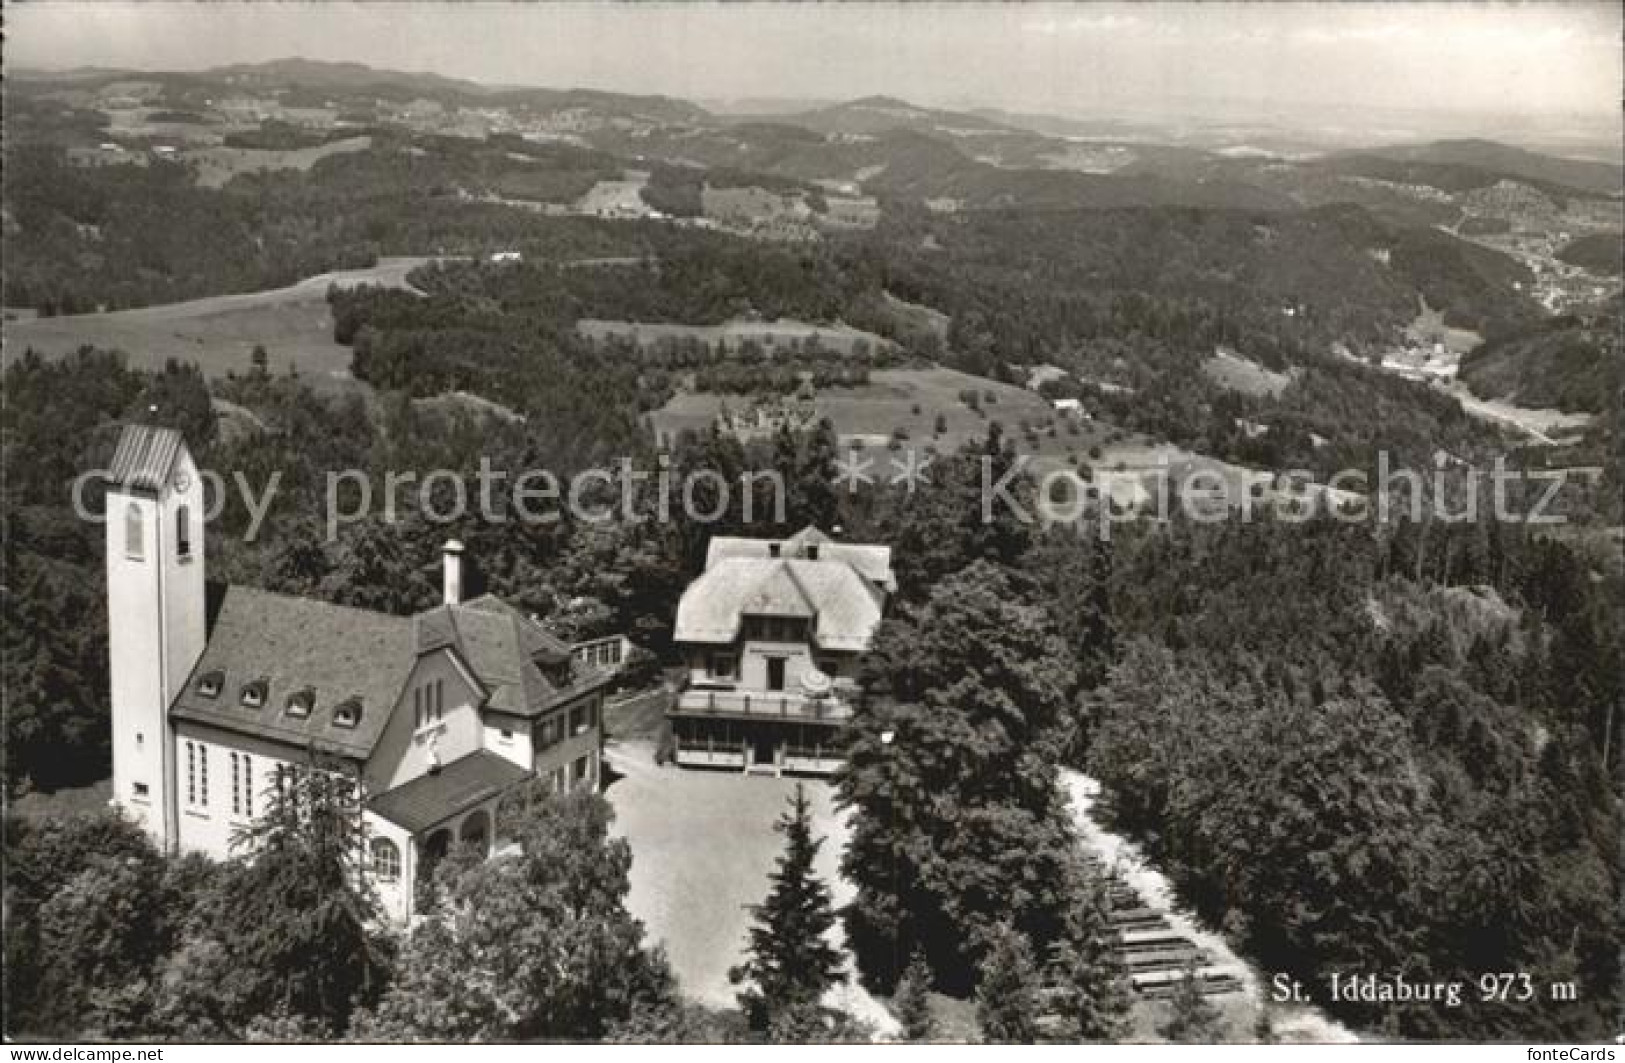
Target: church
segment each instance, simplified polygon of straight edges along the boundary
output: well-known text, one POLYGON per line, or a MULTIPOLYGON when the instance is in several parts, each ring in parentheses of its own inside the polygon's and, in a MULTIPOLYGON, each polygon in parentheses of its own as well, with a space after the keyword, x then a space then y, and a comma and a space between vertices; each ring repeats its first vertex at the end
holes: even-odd
POLYGON ((231 856, 239 836, 291 772, 317 765, 353 776, 365 803, 365 870, 388 919, 405 924, 413 917, 414 888, 455 843, 492 850, 503 841, 500 798, 519 783, 539 777, 558 790, 599 785, 602 699, 615 674, 623 639, 568 645, 514 607, 489 594, 464 600, 462 547, 453 539, 443 550, 443 603, 408 618, 205 581, 203 483, 181 436, 174 430, 132 424, 123 430, 107 477, 106 522, 114 804, 145 830, 162 851, 231 856))

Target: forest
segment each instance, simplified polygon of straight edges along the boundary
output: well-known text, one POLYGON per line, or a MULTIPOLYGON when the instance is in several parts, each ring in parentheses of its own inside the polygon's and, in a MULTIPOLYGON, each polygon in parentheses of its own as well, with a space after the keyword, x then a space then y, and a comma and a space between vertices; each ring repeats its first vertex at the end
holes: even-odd
MULTIPOLYGON (((61 364, 25 357, 7 369, 7 601, 8 789, 88 783, 106 770, 105 657, 98 532, 67 511, 67 484, 107 458, 121 419, 154 416, 183 428, 206 468, 284 472, 283 494, 264 535, 244 543, 241 507, 228 506, 208 539, 213 576, 403 614, 432 603, 437 545, 454 531, 480 561, 479 581, 569 631, 626 631, 659 654, 677 592, 700 564, 712 533, 781 533, 810 520, 895 546, 901 588, 879 640, 842 790, 858 818, 846 865, 861 899, 843 914, 869 979, 891 986, 916 950, 937 986, 965 993, 1030 950, 1042 979, 1064 979, 1059 959, 1090 951, 1089 884, 1068 867, 1072 831, 1058 798, 1058 772, 1083 768, 1105 785, 1114 823, 1146 840, 1193 902, 1260 961, 1305 974, 1388 966, 1435 975, 1523 967, 1583 986, 1580 1001, 1559 1007, 1400 1011, 1382 1020, 1401 1036, 1595 1036, 1606 1027, 1617 986, 1609 898, 1617 894, 1618 798, 1604 766, 1618 756, 1620 570, 1586 548, 1497 523, 1118 525, 1109 541, 979 516, 980 459, 1014 460, 997 427, 912 496, 896 488, 847 497, 828 487, 835 448, 828 427, 747 447, 714 432, 681 440, 672 457, 677 469, 778 467, 793 486, 785 527, 746 525, 736 509, 716 523, 434 525, 407 503, 395 523, 370 518, 328 543, 314 520, 325 469, 527 467, 568 470, 638 436, 634 420, 602 420, 622 397, 586 399, 602 377, 559 375, 553 416, 506 422, 428 408, 395 391, 369 416, 358 399, 319 398, 296 379, 253 372, 214 385, 217 395, 254 410, 266 427, 248 436, 221 431, 196 371, 131 372, 114 356, 88 350, 61 364), (897 894, 893 825, 906 815, 920 872, 897 894), (1012 895, 1014 881, 1051 885, 1012 895)), ((1379 1017, 1350 1008, 1348 1021, 1377 1023, 1379 1017)))
MULTIPOLYGON (((830 424, 745 445, 714 430, 679 438, 669 456, 675 471, 777 469, 791 487, 783 523, 747 522, 737 504, 715 521, 434 522, 411 500, 323 537, 323 476, 332 470, 574 471, 656 455, 644 417, 686 385, 755 393, 857 382, 888 360, 932 361, 1002 381, 1018 366, 1058 365, 1095 417, 1227 459, 1262 468, 1371 469, 1380 451, 1418 468, 1454 454, 1446 496, 1507 443, 1450 399, 1360 364, 1415 318, 1419 297, 1489 338, 1463 369, 1473 387, 1582 408, 1617 389, 1617 353, 1599 324, 1538 320, 1513 260, 1346 206, 1300 211, 1173 206, 930 213, 902 195, 930 183, 926 142, 875 230, 789 247, 663 224, 551 217, 458 195, 460 191, 557 202, 609 172, 608 156, 578 148, 385 137, 370 150, 200 189, 182 164, 75 169, 43 146, 7 151, 7 301, 56 314, 272 286, 383 255, 524 253, 523 264, 446 263, 413 273, 417 291, 332 290, 334 333, 366 388, 330 396, 245 358, 241 371, 211 382, 186 363, 137 372, 112 351, 8 358, 3 377, 5 791, 13 797, 96 783, 109 769, 102 529, 71 512, 74 478, 107 462, 122 423, 152 419, 181 429, 203 468, 281 482, 277 505, 254 540, 240 499, 227 498, 206 542, 212 578, 405 615, 433 604, 440 543, 456 534, 479 564, 473 581, 576 637, 625 631, 660 660, 668 652, 673 605, 716 534, 783 534, 811 522, 893 548, 901 588, 878 635, 839 793, 855 820, 843 867, 859 898, 839 913, 866 982, 901 999, 930 987, 971 997, 991 1039, 1024 1040, 1042 984, 1078 1039, 1108 1040, 1121 1031, 1121 975, 1104 958, 1100 882, 1080 860, 1063 788, 1080 771, 1101 782, 1111 823, 1153 852, 1189 902, 1258 963, 1303 976, 1390 969, 1430 979, 1521 969, 1580 987, 1574 1003, 1385 1011, 1322 1002, 1361 1029, 1401 1037, 1593 1040, 1616 1032, 1621 565, 1594 523, 1618 518, 1617 412, 1591 440, 1606 474, 1561 536, 1496 521, 1117 523, 1109 537, 981 517, 982 462, 1005 471, 1017 458, 996 418, 962 453, 938 455, 929 484, 839 495, 830 485, 839 442, 830 424), (864 357, 592 343, 575 330, 582 317, 705 325, 751 314, 866 329, 886 340, 864 357), (1227 392, 1200 370, 1219 344, 1291 379, 1275 396, 1227 392), (895 309, 889 296, 947 315, 945 337, 895 309), (463 391, 503 409, 439 400, 463 391)), ((536 806, 515 864, 448 867, 445 896, 480 913, 489 933, 452 920, 399 942, 374 937, 341 855, 294 828, 354 797, 314 787, 316 806, 271 819, 290 858, 213 866, 161 857, 108 816, 6 820, 11 1015, 60 1037, 726 1039, 740 1032, 688 1007, 622 905, 629 852, 610 839, 603 805, 536 806), (570 935, 585 955, 629 958, 559 976, 514 945, 570 935), (518 969, 517 992, 497 995, 491 971, 518 969), (307 909, 321 911, 334 932, 310 940, 307 909)), ((807 1032, 806 985, 788 985, 749 1034, 807 1032)), ((688 175, 659 172, 652 195, 680 215, 698 193, 688 175)), ((786 824, 785 890, 808 860, 792 815, 786 824)), ((950 189, 979 194, 986 172, 973 166, 950 189)), ((641 515, 673 501, 639 487, 641 515)))

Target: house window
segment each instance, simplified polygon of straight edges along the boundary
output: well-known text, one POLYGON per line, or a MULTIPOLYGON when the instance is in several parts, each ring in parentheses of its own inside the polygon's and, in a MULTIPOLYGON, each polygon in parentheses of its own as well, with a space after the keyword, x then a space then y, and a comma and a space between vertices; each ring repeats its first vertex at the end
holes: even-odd
POLYGON ((594 725, 595 707, 593 703, 589 702, 572 707, 570 711, 570 736, 578 736, 591 729, 594 725))
POLYGON ((513 730, 505 728, 499 732, 501 742, 505 744, 511 743, 513 739, 513 730))
POLYGON ((815 561, 819 559, 819 547, 816 545, 808 545, 806 548, 806 559, 815 561))
POLYGON ((190 511, 188 506, 182 505, 176 511, 176 531, 177 557, 182 560, 190 560, 192 555, 191 544, 190 511))
POLYGON ((538 744, 541 749, 547 749, 563 740, 565 733, 565 722, 562 712, 543 719, 538 729, 538 744))
POLYGON ((590 755, 583 755, 575 760, 573 767, 573 785, 578 788, 587 785, 590 781, 590 755))
POLYGON ((134 782, 132 786, 133 797, 144 800, 148 798, 150 793, 150 789, 147 783, 141 782, 134 782))
POLYGON ((399 881, 401 874, 401 855, 399 847, 391 840, 386 838, 374 838, 371 843, 371 861, 374 874, 378 881, 384 883, 394 883, 399 881))
POLYGON ((125 515, 125 551, 128 558, 139 561, 144 559, 144 535, 143 516, 139 505, 131 504, 127 509, 125 515))
POLYGON ((710 662, 710 672, 713 677, 727 679, 737 678, 737 671, 738 661, 736 656, 732 654, 712 654, 710 662))

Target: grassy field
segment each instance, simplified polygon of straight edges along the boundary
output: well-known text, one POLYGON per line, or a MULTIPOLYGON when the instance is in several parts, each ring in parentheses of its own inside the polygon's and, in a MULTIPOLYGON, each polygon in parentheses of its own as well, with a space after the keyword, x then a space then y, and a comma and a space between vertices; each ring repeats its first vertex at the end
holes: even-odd
POLYGON ((1256 397, 1277 396, 1290 384, 1293 378, 1291 374, 1274 372, 1232 351, 1221 348, 1202 365, 1204 374, 1221 387, 1256 397))
MULTIPOLYGON (((1022 451, 1035 456, 1035 467, 1055 467, 1074 459, 1088 464, 1092 446, 1104 450, 1116 440, 1129 443, 1134 437, 1102 423, 1060 415, 1038 393, 940 367, 874 371, 868 384, 859 387, 821 389, 813 400, 816 417, 829 419, 845 445, 862 449, 886 449, 899 430, 906 435, 898 448, 934 447, 940 453, 952 452, 971 439, 984 437, 990 423, 997 420, 1022 451), (1028 442, 1019 429, 1023 422, 1037 426, 1036 444, 1028 442), (973 409, 961 399, 961 393, 975 392, 979 409, 973 409), (938 416, 943 420, 943 432, 936 432, 938 416)), ((725 405, 738 411, 750 407, 749 397, 687 392, 677 395, 651 418, 660 438, 669 438, 685 429, 704 429, 725 405)))
POLYGON ((6 360, 31 348, 48 355, 63 355, 85 345, 125 351, 134 366, 155 370, 170 358, 196 363, 208 377, 249 371, 252 348, 262 344, 270 354, 270 370, 282 373, 292 364, 312 386, 329 391, 363 387, 349 375, 350 351, 332 339, 332 321, 326 301, 328 284, 406 286, 406 275, 428 258, 383 259, 374 267, 318 275, 284 288, 104 313, 8 321, 3 334, 6 360))
POLYGON ((815 335, 824 348, 849 352, 861 340, 873 350, 889 343, 876 334, 843 326, 820 326, 790 319, 770 321, 736 320, 709 326, 638 322, 583 318, 576 324, 579 335, 598 340, 614 338, 634 341, 642 348, 667 339, 695 339, 707 344, 721 344, 731 350, 752 339, 769 350, 793 341, 804 342, 815 335))
MULTIPOLYGON (((998 420, 1018 451, 1031 459, 1027 469, 1036 477, 1086 467, 1121 506, 1157 504, 1160 478, 1169 480, 1168 507, 1178 506, 1182 489, 1195 508, 1239 504, 1246 493, 1269 498, 1273 474, 1225 462, 1093 419, 1060 413, 1036 392, 938 367, 925 369, 877 370, 863 387, 821 389, 812 401, 815 417, 830 419, 844 448, 858 449, 877 460, 871 473, 879 479, 893 475, 891 460, 903 461, 909 451, 953 452, 971 440, 984 437, 990 423, 998 420), (972 409, 960 397, 969 390, 977 393, 979 409, 972 409), (1031 433, 1021 430, 1024 423, 1035 428, 1031 433), (939 414, 944 431, 935 431, 939 414)), ((658 438, 668 442, 684 429, 704 430, 724 406, 743 412, 752 405, 749 397, 684 392, 650 417, 658 438)), ((1069 497, 1057 494, 1053 500, 1064 507, 1069 497)))
POLYGON ((238 175, 290 169, 306 172, 324 157, 365 150, 371 146, 371 137, 359 136, 332 141, 316 146, 294 149, 237 148, 220 146, 193 149, 181 153, 181 157, 196 166, 197 184, 204 187, 219 188, 238 175))

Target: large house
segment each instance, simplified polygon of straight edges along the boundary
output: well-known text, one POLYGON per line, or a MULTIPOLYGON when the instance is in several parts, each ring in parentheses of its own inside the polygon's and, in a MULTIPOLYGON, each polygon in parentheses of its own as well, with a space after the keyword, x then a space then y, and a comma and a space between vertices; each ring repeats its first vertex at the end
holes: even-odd
POLYGON ((161 849, 227 857, 276 787, 306 770, 342 771, 356 780, 365 803, 366 869, 388 917, 402 923, 413 916, 414 886, 455 841, 493 848, 505 831, 497 808, 505 791, 539 776, 558 789, 595 786, 600 776, 600 699, 620 657, 619 639, 572 648, 507 603, 487 595, 463 601, 462 547, 448 542, 443 559, 444 603, 415 616, 402 617, 205 581, 203 494, 196 467, 177 431, 132 425, 123 430, 109 473, 106 512, 114 803, 141 824, 161 849))
POLYGON ((783 541, 716 536, 710 543, 704 572, 685 590, 678 608, 674 638, 686 656, 688 683, 668 712, 676 761, 680 765, 722 767, 747 771, 829 773, 842 763, 842 730, 851 719, 860 663, 878 627, 887 598, 896 589, 889 546, 839 543, 812 526, 783 541))

